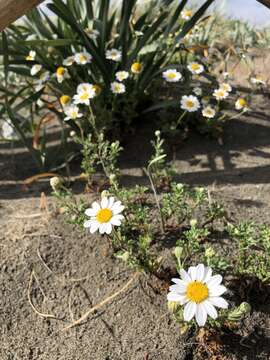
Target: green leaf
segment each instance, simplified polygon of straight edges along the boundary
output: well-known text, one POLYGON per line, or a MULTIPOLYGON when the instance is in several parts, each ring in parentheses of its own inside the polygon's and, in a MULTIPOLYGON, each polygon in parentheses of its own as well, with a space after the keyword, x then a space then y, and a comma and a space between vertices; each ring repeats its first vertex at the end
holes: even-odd
POLYGON ((30 47, 35 46, 43 46, 50 47, 48 46, 55 47, 62 46, 73 45, 77 43, 76 40, 72 39, 58 39, 54 40, 33 40, 19 41, 16 43, 30 47))
POLYGON ((171 107, 175 107, 179 106, 179 101, 175 100, 168 100, 170 101, 165 101, 157 103, 154 105, 150 107, 144 111, 142 112, 145 113, 146 113, 159 110, 162 109, 171 107))

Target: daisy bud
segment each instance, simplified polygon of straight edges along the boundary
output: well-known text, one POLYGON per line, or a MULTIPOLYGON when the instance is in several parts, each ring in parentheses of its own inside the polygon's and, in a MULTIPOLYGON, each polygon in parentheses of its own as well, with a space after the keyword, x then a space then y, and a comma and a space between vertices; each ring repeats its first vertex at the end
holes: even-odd
POLYGON ((111 174, 109 177, 110 183, 114 183, 116 180, 117 176, 115 174, 111 174))
POLYGON ((108 197, 110 194, 108 190, 103 190, 101 193, 101 198, 108 197))
POLYGON ((71 137, 77 136, 76 135, 76 133, 73 129, 72 132, 71 130, 69 134, 70 136, 71 137))
POLYGON ((179 246, 177 246, 176 248, 175 246, 174 253, 174 254, 177 259, 181 259, 181 257, 183 253, 183 248, 179 246))
POLYGON ((205 250, 205 254, 206 258, 210 258, 214 256, 215 254, 215 252, 213 248, 211 247, 207 247, 205 250))
POLYGON ((177 190, 179 190, 183 189, 184 185, 182 183, 178 183, 176 186, 177 190))
POLYGON ((129 259, 130 255, 131 254, 127 251, 119 253, 115 256, 118 256, 116 257, 120 259, 124 262, 127 263, 129 259))
POLYGON ((155 131, 155 136, 158 137, 162 134, 161 133, 160 130, 156 130, 158 131, 155 131))
POLYGON ((60 188, 62 184, 62 182, 61 178, 56 176, 57 177, 52 177, 50 180, 50 186, 52 187, 53 191, 57 192, 60 188))
POLYGON ((191 227, 195 227, 197 224, 197 220, 195 219, 191 219, 190 221, 190 225, 191 227))
POLYGON ((247 302, 243 302, 237 307, 230 311, 227 318, 229 321, 238 322, 242 320, 251 310, 251 306, 247 302))
POLYGON ((175 310, 177 310, 179 306, 179 302, 171 301, 167 301, 167 307, 169 311, 173 313, 177 311, 175 310))

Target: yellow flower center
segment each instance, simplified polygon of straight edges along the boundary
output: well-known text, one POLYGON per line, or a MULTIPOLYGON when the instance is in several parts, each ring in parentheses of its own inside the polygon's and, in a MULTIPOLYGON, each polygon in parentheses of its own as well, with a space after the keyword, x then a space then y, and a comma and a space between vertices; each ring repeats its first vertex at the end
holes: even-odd
POLYGON ((81 55, 80 56, 80 62, 85 62, 87 60, 86 57, 87 56, 81 55))
POLYGON ((192 108, 194 105, 193 101, 191 100, 187 100, 186 105, 188 108, 192 108))
POLYGON ((118 92, 119 92, 121 88, 120 85, 116 84, 115 87, 115 91, 118 92))
POLYGON ((87 100, 89 97, 87 92, 86 92, 84 93, 80 96, 81 101, 82 100, 87 100))
POLYGON ((209 295, 209 291, 207 286, 201 282, 197 281, 192 281, 187 287, 186 293, 186 297, 191 301, 195 302, 196 303, 200 303, 207 299, 209 295))
POLYGON ((200 65, 196 63, 195 63, 191 65, 192 70, 196 71, 197 70, 200 68, 200 65))
POLYGON ((241 98, 238 100, 238 101, 240 105, 240 106, 244 107, 246 104, 246 103, 245 99, 241 98))
POLYGON ((99 210, 96 216, 97 221, 100 223, 106 223, 110 221, 113 215, 112 211, 111 210, 107 208, 102 208, 104 209, 99 210))
POLYGON ((63 105, 65 105, 70 102, 71 99, 70 96, 66 95, 64 95, 60 97, 60 103, 63 105))
POLYGON ((64 75, 65 71, 65 68, 64 67, 61 67, 57 68, 57 69, 56 73, 57 71, 57 75, 61 76, 64 75))
POLYGON ((71 118, 74 119, 78 118, 77 117, 77 112, 75 111, 74 110, 71 114, 71 118))
POLYGON ((193 16, 192 15, 192 12, 189 10, 185 10, 184 12, 184 16, 189 17, 193 16))
POLYGON ((142 67, 141 63, 137 62, 133 64, 132 63, 131 70, 133 73, 140 73, 142 69, 142 67))
POLYGON ((176 74, 174 73, 170 73, 167 75, 169 79, 174 79, 176 76, 176 74))

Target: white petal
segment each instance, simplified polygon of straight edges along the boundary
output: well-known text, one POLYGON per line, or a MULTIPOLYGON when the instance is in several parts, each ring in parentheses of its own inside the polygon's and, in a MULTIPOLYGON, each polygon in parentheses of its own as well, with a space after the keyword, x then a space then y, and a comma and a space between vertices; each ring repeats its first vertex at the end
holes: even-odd
POLYGON ((211 304, 215 306, 220 308, 227 309, 229 305, 227 301, 221 297, 211 297, 208 299, 211 304))
POLYGON ((169 290, 177 293, 185 293, 186 289, 186 286, 185 285, 175 284, 176 285, 171 285, 169 288, 169 290))
POLYGON ((176 284, 187 286, 187 282, 184 281, 184 280, 176 278, 172 278, 171 281, 176 284))
POLYGON ((104 234, 106 230, 106 223, 102 223, 100 224, 99 225, 99 230, 100 234, 104 234))
POLYGON ((96 215, 97 211, 98 210, 91 208, 89 208, 85 210, 85 215, 90 216, 88 217, 92 217, 96 215))
POLYGON ((199 264, 198 266, 197 264, 196 271, 196 280, 198 281, 202 281, 204 277, 205 273, 205 268, 203 264, 199 264))
POLYGON ((167 300, 170 301, 182 302, 182 301, 184 297, 181 295, 173 292, 169 292, 167 295, 167 300))
POLYGON ((196 314, 195 315, 196 321, 199 326, 204 326, 206 322, 207 318, 207 312, 204 306, 204 303, 200 303, 202 304, 197 304, 196 314))
POLYGON ((107 197, 103 197, 101 201, 101 208, 107 208, 108 206, 108 198, 107 197))
POLYGON ((112 209, 113 205, 115 200, 114 197, 110 197, 108 203, 108 208, 111 209, 112 209))
POLYGON ((185 321, 190 321, 194 316, 196 312, 197 307, 196 303, 192 302, 188 302, 185 306, 183 316, 185 321))
POLYGON ((209 281, 207 281, 208 288, 209 287, 214 287, 221 284, 222 280, 222 276, 220 275, 215 275, 211 277, 209 281))
POLYGON ((218 314, 215 308, 212 303, 208 300, 205 300, 203 303, 205 309, 207 313, 211 318, 216 319, 218 316, 218 314))
POLYGON ((100 210, 100 206, 98 202, 97 203, 96 201, 92 203, 92 208, 97 211, 100 210))
POLYGON ((110 234, 112 231, 112 224, 110 223, 108 223, 106 224, 105 233, 110 234))
POLYGON ((90 229, 90 233, 92 233, 92 234, 98 230, 100 224, 96 221, 92 221, 92 223, 90 229))
POLYGON ((226 287, 222 285, 217 285, 219 286, 211 287, 209 289, 209 295, 214 297, 222 295, 223 293, 227 291, 226 287))
POLYGON ((205 267, 205 275, 203 281, 205 283, 207 283, 210 279, 212 275, 212 269, 209 267, 205 267))
POLYGON ((85 229, 86 228, 87 228, 91 226, 92 222, 92 220, 88 220, 86 221, 85 221, 83 225, 85 229))
POLYGON ((192 281, 195 281, 196 280, 197 270, 195 266, 191 266, 188 271, 188 273, 190 276, 192 281))
POLYGON ((180 269, 180 275, 183 281, 188 282, 192 281, 191 280, 191 279, 189 275, 184 269, 180 269))
POLYGON ((113 214, 116 215, 120 213, 124 210, 125 207, 122 205, 115 205, 118 203, 114 203, 112 207, 113 214))

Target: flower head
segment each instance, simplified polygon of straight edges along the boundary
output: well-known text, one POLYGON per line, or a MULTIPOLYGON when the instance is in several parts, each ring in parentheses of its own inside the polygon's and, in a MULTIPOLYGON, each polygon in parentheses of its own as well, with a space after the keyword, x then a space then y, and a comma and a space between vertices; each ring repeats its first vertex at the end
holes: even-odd
POLYGON ((257 75, 255 76, 250 78, 250 82, 253 84, 258 85, 265 85, 266 83, 262 78, 261 76, 257 75))
POLYGON ((34 50, 30 51, 28 55, 26 56, 26 60, 29 61, 34 61, 36 56, 36 51, 32 51, 34 50))
POLYGON ((181 80, 182 76, 180 72, 179 72, 175 69, 171 69, 164 71, 162 74, 163 78, 168 82, 177 82, 181 80))
POLYGON ((71 97, 67 95, 62 95, 60 98, 60 102, 63 107, 64 107, 70 104, 71 100, 71 97))
POLYGON ((232 88, 230 84, 228 83, 223 83, 220 85, 220 89, 221 89, 229 93, 230 92, 232 91, 232 88))
POLYGON ((196 62, 193 62, 191 63, 187 66, 189 70, 192 74, 201 74, 204 70, 204 66, 196 62))
POLYGON ((66 66, 70 66, 74 64, 75 60, 74 56, 71 56, 67 57, 65 60, 64 58, 63 65, 66 66))
POLYGON ((236 110, 248 110, 248 106, 247 101, 243 98, 238 98, 236 102, 235 101, 235 106, 236 110))
POLYGON ((230 94, 226 91, 220 88, 215 90, 214 89, 213 96, 218 100, 222 100, 228 97, 229 95, 230 94))
POLYGON ((140 62, 136 62, 132 64, 131 67, 131 72, 134 74, 140 74, 143 68, 141 63, 140 62))
POLYGON ((125 93, 126 89, 125 90, 125 85, 119 82, 115 82, 117 81, 111 83, 111 91, 115 94, 120 94, 125 93))
POLYGON ((227 301, 220 296, 227 290, 225 286, 221 285, 222 279, 222 275, 216 275, 212 276, 212 270, 210 267, 206 267, 202 264, 190 267, 187 272, 183 269, 180 270, 181 279, 173 278, 174 285, 170 286, 168 295, 167 296, 168 301, 173 301, 178 302, 182 305, 185 305, 183 315, 185 321, 190 321, 195 316, 196 321, 199 326, 204 326, 208 315, 215 320, 218 316, 215 306, 216 307, 227 309, 228 305, 227 301))
POLYGON ((30 73, 33 77, 34 76, 41 71, 42 67, 42 65, 36 64, 34 65, 33 65, 30 71, 30 73))
POLYGON ((92 57, 89 53, 85 52, 81 52, 83 53, 79 53, 75 54, 74 58, 75 62, 79 65, 84 65, 91 62, 92 58, 92 57))
POLYGON ((182 19, 187 20, 189 20, 192 16, 192 11, 188 9, 186 9, 182 11, 181 14, 182 19))
POLYGON ((120 201, 115 201, 115 197, 102 197, 100 205, 97 201, 92 204, 92 208, 87 209, 85 212, 86 215, 90 217, 90 220, 85 221, 84 227, 90 229, 90 233, 95 233, 98 229, 101 234, 107 233, 111 234, 113 226, 121 226, 121 221, 125 218, 121 214, 124 209, 124 207, 120 201))
POLYGON ((77 93, 74 97, 74 104, 84 104, 89 106, 90 104, 90 99, 94 98, 96 95, 95 89, 93 85, 89 83, 81 83, 77 88, 77 93))
POLYGON ((65 121, 70 120, 77 120, 75 119, 80 118, 84 115, 83 114, 79 112, 79 110, 78 106, 74 105, 70 105, 70 106, 65 107, 64 111, 66 115, 65 119, 64 119, 65 121))
POLYGON ((61 83, 63 82, 66 77, 67 79, 68 74, 67 70, 63 67, 58 67, 56 71, 56 77, 58 82, 61 83))
POLYGON ((193 90, 194 94, 198 96, 201 96, 202 94, 202 88, 200 87, 195 87, 193 90))
POLYGON ((16 135, 16 134, 13 127, 11 126, 9 122, 5 121, 2 125, 1 131, 3 138, 10 140, 14 138, 16 135))
POLYGON ((187 96, 185 95, 184 95, 181 100, 180 104, 182 109, 189 112, 193 112, 197 111, 200 107, 200 103, 197 97, 192 95, 187 96))
POLYGON ((120 51, 116 49, 110 49, 112 50, 107 50, 106 53, 106 59, 108 59, 116 62, 120 62, 122 58, 122 54, 121 51, 120 51))
POLYGON ((94 40, 98 39, 97 38, 100 34, 98 30, 89 28, 84 29, 85 33, 86 32, 90 39, 94 40))
POLYGON ((214 110, 211 106, 206 106, 208 107, 204 107, 202 110, 202 115, 207 118, 214 118, 216 114, 215 108, 214 110))
POLYGON ((129 77, 129 73, 126 71, 117 71, 115 75, 117 80, 121 82, 125 80, 129 77))

